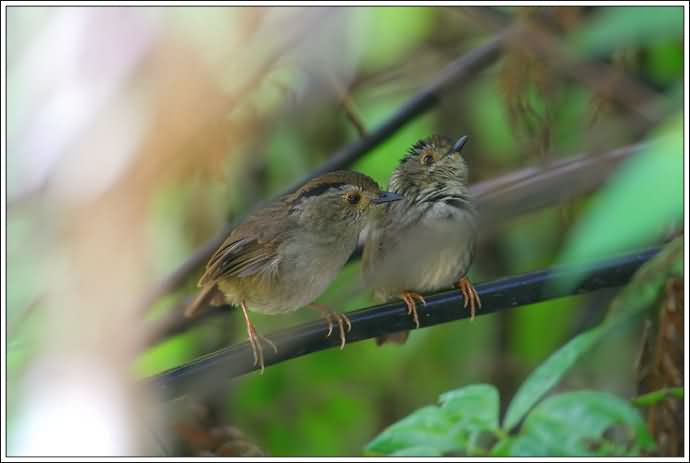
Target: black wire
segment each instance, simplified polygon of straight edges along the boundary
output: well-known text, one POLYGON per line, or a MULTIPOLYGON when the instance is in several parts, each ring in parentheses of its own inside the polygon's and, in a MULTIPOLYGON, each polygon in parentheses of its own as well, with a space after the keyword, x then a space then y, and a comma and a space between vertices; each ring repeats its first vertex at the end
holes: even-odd
MULTIPOLYGON (((653 248, 583 266, 544 270, 483 283, 475 286, 481 298, 482 308, 477 311, 477 316, 487 315, 498 311, 574 294, 579 294, 626 284, 638 268, 658 252, 660 248, 653 248), (555 282, 583 271, 588 275, 573 290, 547 290, 555 282)), ((249 342, 243 342, 211 353, 150 378, 151 383, 173 397, 204 382, 219 383, 256 370, 249 342)), ((327 323, 319 319, 267 335, 278 347, 277 355, 268 345, 264 347, 265 363, 267 367, 290 359, 338 346, 340 341, 336 333, 326 338, 327 323)), ((347 313, 353 328, 347 335, 347 342, 351 343, 405 330, 414 329, 414 324, 403 302, 394 302, 347 313)), ((463 308, 463 296, 458 290, 448 290, 425 297, 427 305, 418 304, 419 321, 422 328, 470 317, 469 311, 463 308)))

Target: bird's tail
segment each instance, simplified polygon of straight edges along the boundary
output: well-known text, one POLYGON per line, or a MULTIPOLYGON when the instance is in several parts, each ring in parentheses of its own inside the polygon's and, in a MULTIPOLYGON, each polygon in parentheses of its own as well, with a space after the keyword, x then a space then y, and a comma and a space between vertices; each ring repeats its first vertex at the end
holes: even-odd
POLYGON ((387 343, 401 344, 405 344, 409 336, 409 331, 402 331, 400 332, 392 333, 377 337, 376 340, 376 345, 380 346, 387 343))
POLYGON ((186 308, 184 313, 185 317, 189 318, 193 316, 199 309, 206 305, 210 304, 215 301, 220 294, 215 284, 209 284, 211 285, 204 286, 200 292, 196 297, 186 308))

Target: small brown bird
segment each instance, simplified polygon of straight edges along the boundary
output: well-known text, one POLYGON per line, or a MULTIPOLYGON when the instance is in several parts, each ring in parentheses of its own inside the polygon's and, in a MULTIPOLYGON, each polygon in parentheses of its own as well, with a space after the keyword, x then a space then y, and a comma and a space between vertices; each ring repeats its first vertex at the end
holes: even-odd
MULTIPOLYGON (((241 306, 254 356, 254 363, 264 367, 262 340, 278 352, 276 347, 268 338, 258 335, 247 310, 268 314, 278 314, 293 311, 310 304, 323 293, 354 251, 360 233, 369 219, 373 206, 401 199, 399 195, 381 191, 375 181, 365 175, 349 171, 337 171, 312 179, 296 191, 255 212, 233 230, 225 241, 210 259, 198 284, 203 290, 184 313, 189 317, 201 306, 217 299, 218 289, 228 303, 241 306)), ((345 345, 344 323, 350 328, 349 319, 344 315, 316 305, 329 322, 328 337, 332 332, 334 318, 340 326, 341 348, 345 345)))
MULTIPOLYGON (((465 307, 469 306, 473 319, 476 307, 481 307, 479 296, 465 275, 473 260, 477 235, 475 210, 467 185, 467 168, 460 152, 469 137, 464 136, 455 142, 440 136, 433 136, 415 143, 394 171, 389 182, 389 190, 403 196, 403 200, 381 209, 364 233, 363 274, 365 284, 374 291, 375 298, 382 302, 401 297, 418 328, 419 322, 415 301, 426 302, 420 293, 435 291, 455 285, 463 292, 465 307)), ((409 333, 401 332, 377 338, 378 345, 388 342, 405 343, 409 333)))

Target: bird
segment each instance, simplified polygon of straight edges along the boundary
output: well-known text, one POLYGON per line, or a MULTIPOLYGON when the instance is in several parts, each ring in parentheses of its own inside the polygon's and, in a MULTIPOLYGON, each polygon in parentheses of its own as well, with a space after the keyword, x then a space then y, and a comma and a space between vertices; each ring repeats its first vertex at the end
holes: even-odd
MULTIPOLYGON (((468 188, 468 168, 460 153, 469 136, 463 136, 455 141, 440 135, 433 135, 416 142, 401 160, 389 179, 389 190, 402 196, 403 200, 389 204, 376 213, 363 234, 362 274, 364 282, 379 302, 386 302, 400 298, 405 302, 409 314, 419 328, 417 301, 426 304, 423 294, 454 286, 463 293, 465 308, 470 307, 471 318, 474 319, 476 308, 481 308, 481 299, 466 274, 474 259, 477 237, 477 212, 468 188)), ((404 343, 410 333, 405 331, 377 337, 378 346, 387 342, 404 343)))
MULTIPOLYGON (((359 234, 371 218, 371 212, 376 206, 402 199, 400 195, 381 190, 376 182, 365 174, 352 171, 335 171, 311 179, 293 193, 284 195, 266 206, 257 210, 231 231, 226 239, 211 256, 197 285, 201 290, 192 303, 187 306, 184 314, 189 318, 201 307, 209 303, 225 302, 241 307, 255 363, 264 371, 264 359, 262 341, 277 351, 275 344, 267 338, 258 334, 249 316, 249 310, 265 314, 282 314, 308 306, 324 292, 356 248, 359 234)), ((333 331, 333 320, 339 325, 342 349, 345 343, 345 324, 351 330, 351 324, 347 316, 318 305, 313 305, 328 321, 328 337, 333 331)))

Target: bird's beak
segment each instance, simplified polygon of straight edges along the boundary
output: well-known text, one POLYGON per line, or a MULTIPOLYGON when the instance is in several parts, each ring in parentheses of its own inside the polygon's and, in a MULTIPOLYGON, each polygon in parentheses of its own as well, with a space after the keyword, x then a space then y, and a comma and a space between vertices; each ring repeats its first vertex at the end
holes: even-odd
POLYGON ((374 198, 371 202, 374 204, 380 204, 397 201, 403 199, 402 196, 396 193, 384 191, 380 193, 378 197, 374 198))
POLYGON ((464 135, 459 138, 448 152, 447 154, 458 153, 460 152, 466 143, 468 139, 468 135, 464 135))

